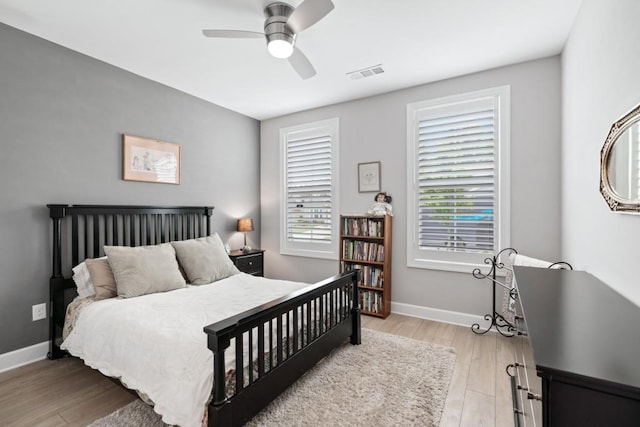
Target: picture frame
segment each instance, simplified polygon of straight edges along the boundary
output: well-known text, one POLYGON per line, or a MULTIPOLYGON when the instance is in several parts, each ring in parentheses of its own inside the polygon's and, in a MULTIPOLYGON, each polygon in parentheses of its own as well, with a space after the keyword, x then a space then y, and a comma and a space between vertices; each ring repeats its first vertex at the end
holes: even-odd
POLYGON ((380 160, 374 162, 362 163, 358 163, 358 191, 362 193, 369 192, 379 192, 381 187, 380 188, 381 175, 380 177, 381 164, 380 160))
POLYGON ((181 169, 181 146, 177 144, 168 142, 141 137, 127 134, 123 134, 123 166, 123 180, 173 184, 180 185, 181 169))

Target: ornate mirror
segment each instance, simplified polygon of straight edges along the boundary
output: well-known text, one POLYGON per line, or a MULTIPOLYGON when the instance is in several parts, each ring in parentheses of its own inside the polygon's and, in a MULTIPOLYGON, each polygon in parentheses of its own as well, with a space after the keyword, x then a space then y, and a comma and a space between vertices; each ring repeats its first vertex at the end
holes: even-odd
POLYGON ((640 213, 640 104, 612 125, 604 145, 601 151, 600 170, 600 190, 612 211, 623 211, 640 213))

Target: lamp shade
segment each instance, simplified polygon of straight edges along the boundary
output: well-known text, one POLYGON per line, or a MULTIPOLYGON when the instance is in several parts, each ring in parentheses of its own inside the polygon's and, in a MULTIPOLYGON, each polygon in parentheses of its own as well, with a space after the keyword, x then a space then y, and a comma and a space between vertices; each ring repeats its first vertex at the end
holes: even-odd
POLYGON ((246 232, 255 230, 254 229, 253 222, 251 218, 242 218, 237 220, 237 231, 242 232, 246 232))

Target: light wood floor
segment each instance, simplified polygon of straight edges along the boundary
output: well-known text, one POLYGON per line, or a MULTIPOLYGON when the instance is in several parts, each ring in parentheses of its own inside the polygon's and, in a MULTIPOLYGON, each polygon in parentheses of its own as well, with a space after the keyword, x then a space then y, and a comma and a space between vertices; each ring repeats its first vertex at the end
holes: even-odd
MULTIPOLYGON (((511 362, 513 353, 512 342, 496 333, 491 332, 484 335, 475 335, 469 328, 393 314, 384 320, 362 315, 362 325, 366 328, 453 347, 457 355, 456 363, 440 426, 513 426, 513 417, 510 387, 504 367, 511 362)), ((0 426, 38 427, 53 426, 85 426, 136 399, 132 394, 94 370, 85 366, 78 359, 68 358, 54 361, 45 360, 0 374, 0 426)))

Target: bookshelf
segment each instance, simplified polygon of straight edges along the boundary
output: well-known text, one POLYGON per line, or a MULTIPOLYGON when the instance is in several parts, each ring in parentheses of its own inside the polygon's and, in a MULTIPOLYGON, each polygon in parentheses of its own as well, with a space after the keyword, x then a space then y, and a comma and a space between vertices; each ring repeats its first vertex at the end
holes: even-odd
POLYGON ((391 276, 392 242, 392 217, 388 215, 380 216, 356 215, 341 215, 340 232, 339 272, 349 271, 359 269, 358 287, 360 291, 360 305, 362 314, 386 318, 390 312, 392 275, 391 276))

